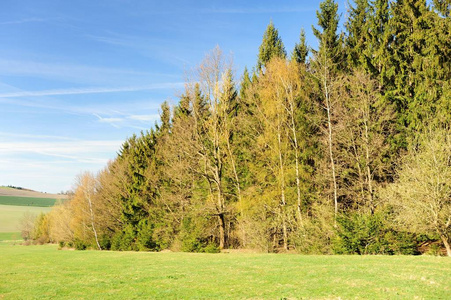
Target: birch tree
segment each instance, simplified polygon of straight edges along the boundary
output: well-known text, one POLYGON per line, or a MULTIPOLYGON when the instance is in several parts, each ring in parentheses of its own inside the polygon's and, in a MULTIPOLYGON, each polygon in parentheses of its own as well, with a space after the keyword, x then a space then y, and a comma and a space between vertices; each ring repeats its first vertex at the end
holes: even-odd
POLYGON ((74 198, 70 204, 74 206, 74 225, 79 228, 75 232, 81 240, 86 240, 88 236, 93 236, 98 249, 102 250, 99 242, 99 238, 97 230, 97 223, 94 205, 94 199, 96 191, 96 186, 97 184, 95 176, 87 171, 78 177, 74 198))
POLYGON ((401 228, 420 233, 431 234, 437 234, 445 246, 448 256, 451 256, 451 142, 451 131, 447 129, 430 129, 419 137, 419 143, 411 147, 397 173, 398 177, 396 181, 387 188, 384 195, 389 204, 393 206, 397 213, 397 221, 401 228))

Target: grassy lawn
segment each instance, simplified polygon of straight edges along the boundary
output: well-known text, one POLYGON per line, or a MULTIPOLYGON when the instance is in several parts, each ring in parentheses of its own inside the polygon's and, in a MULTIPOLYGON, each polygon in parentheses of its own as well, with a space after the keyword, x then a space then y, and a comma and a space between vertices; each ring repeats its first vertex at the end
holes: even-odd
POLYGON ((47 198, 27 197, 7 196, 0 196, 0 205, 4 205, 25 206, 46 207, 50 207, 54 205, 58 200, 57 199, 47 198))
POLYGON ((0 251, 2 259, 0 271, 0 298, 11 299, 49 298, 64 299, 139 299, 143 298, 178 299, 196 298, 239 299, 245 298, 262 299, 302 298, 331 299, 365 298, 370 299, 451 299, 451 259, 443 257, 381 256, 307 256, 284 254, 244 254, 240 253, 220 254, 161 253, 78 251, 57 250, 56 245, 36 246, 20 246, 0 241, 0 251))
POLYGON ((21 233, 17 231, 18 232, 0 232, 0 241, 13 241, 22 240, 21 233))
POLYGON ((16 232, 20 231, 20 223, 23 216, 25 212, 29 212, 35 215, 37 215, 42 212, 46 213, 52 209, 49 207, 44 207, 22 206, 0 205, 0 232, 16 232))

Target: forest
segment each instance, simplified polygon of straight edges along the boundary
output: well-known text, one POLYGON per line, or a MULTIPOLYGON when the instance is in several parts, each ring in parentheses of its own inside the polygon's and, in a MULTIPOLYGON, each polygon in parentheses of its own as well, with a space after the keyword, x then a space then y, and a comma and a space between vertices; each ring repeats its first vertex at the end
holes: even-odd
POLYGON ((350 4, 344 22, 344 32, 339 32, 338 4, 333 0, 324 0, 317 11, 317 25, 311 26, 319 44, 316 50, 306 44, 305 31, 301 28, 298 43, 288 53, 275 25, 271 22, 264 32, 255 66, 236 75, 230 58, 223 55, 219 47, 213 49, 188 77, 183 92, 172 106, 165 102, 161 105, 159 122, 147 131, 128 137, 115 157, 99 174, 84 173, 79 176, 71 200, 54 207, 52 211, 37 218, 33 230, 25 233, 27 237, 43 243, 52 242, 78 249, 157 251, 218 252, 224 249, 250 249, 263 252, 294 252, 308 254, 417 254, 426 252, 451 255, 451 3, 447 0, 356 0, 350 4))

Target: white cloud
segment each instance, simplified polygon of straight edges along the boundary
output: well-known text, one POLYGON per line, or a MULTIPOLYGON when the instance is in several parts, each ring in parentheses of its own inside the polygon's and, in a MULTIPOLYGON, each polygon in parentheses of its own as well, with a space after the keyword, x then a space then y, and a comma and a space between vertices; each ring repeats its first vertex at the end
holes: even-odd
POLYGON ((61 140, 53 141, 50 137, 48 140, 42 141, 12 142, 0 142, 0 185, 16 185, 41 191, 52 192, 57 192, 70 189, 76 176, 82 172, 86 171, 97 172, 106 167, 108 160, 114 159, 123 142, 112 140, 61 140))
POLYGON ((70 159, 75 161, 84 162, 95 161, 100 156, 105 158, 105 154, 114 154, 120 147, 123 141, 88 141, 76 140, 74 141, 56 141, 58 142, 44 141, 16 142, 0 142, 0 158, 3 156, 15 157, 19 154, 39 154, 43 155, 70 159))
POLYGON ((157 114, 150 114, 146 115, 132 115, 128 116, 129 119, 134 120, 140 121, 143 122, 148 122, 155 121, 159 119, 159 115, 157 114))
POLYGON ((120 124, 121 124, 125 121, 124 120, 123 118, 113 117, 102 117, 97 114, 94 114, 98 119, 99 122, 104 123, 110 124, 112 126, 116 128, 120 128, 121 127, 120 124))
POLYGON ((181 44, 180 41, 173 41, 166 39, 137 36, 125 35, 114 32, 108 31, 109 36, 86 35, 87 38, 98 42, 115 46, 125 47, 136 51, 146 57, 150 57, 174 66, 180 68, 181 66, 192 65, 192 62, 175 54, 174 49, 184 48, 185 52, 190 48, 187 45, 181 44))
POLYGON ((103 117, 96 113, 92 114, 98 118, 98 122, 103 123, 109 124, 116 128, 128 127, 133 128, 140 130, 144 130, 148 128, 153 125, 152 122, 156 122, 159 118, 159 114, 136 114, 128 115, 118 112, 114 112, 117 114, 107 117, 103 117), (148 126, 145 128, 138 125, 146 122, 148 126))
POLYGON ((199 13, 208 14, 215 14, 213 13, 220 14, 259 14, 280 13, 291 13, 306 12, 315 11, 316 8, 312 7, 304 7, 300 8, 292 7, 279 7, 277 8, 232 8, 204 9, 199 11, 199 13))
POLYGON ((45 22, 49 20, 50 19, 38 18, 25 18, 27 19, 16 20, 1 22, 0 25, 14 25, 27 23, 38 22, 45 22))
POLYGON ((143 91, 147 90, 168 89, 180 88, 184 86, 184 82, 170 82, 166 83, 160 83, 141 86, 117 87, 109 87, 83 88, 61 89, 52 90, 34 91, 22 91, 12 92, 0 94, 0 98, 32 97, 52 96, 61 95, 93 94, 98 93, 105 93, 128 92, 143 91))
POLYGON ((179 77, 178 75, 170 74, 146 72, 124 69, 110 68, 77 64, 65 63, 52 63, 31 61, 13 60, 0 59, 0 75, 5 75, 24 76, 42 78, 61 80, 71 82, 95 84, 113 84, 120 82, 127 84, 144 84, 153 78, 175 78, 179 77))
POLYGON ((70 140, 74 141, 78 139, 76 139, 69 137, 62 136, 46 135, 41 135, 25 134, 21 134, 6 132, 0 132, 0 137, 17 138, 37 139, 42 139, 61 140, 66 140, 70 141, 70 140))

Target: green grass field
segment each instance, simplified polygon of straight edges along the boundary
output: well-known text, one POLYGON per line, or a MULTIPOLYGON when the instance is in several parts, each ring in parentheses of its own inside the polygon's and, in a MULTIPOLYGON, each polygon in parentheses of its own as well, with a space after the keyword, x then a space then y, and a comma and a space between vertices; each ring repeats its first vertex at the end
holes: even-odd
POLYGON ((3 241, 13 241, 22 240, 22 238, 20 232, 0 232, 0 242, 3 241))
POLYGON ((23 246, 2 242, 0 246, 2 261, 0 271, 0 298, 11 299, 154 299, 212 299, 241 299, 245 298, 260 299, 308 298, 315 299, 451 299, 451 259, 444 257, 417 256, 307 256, 288 254, 248 254, 240 253, 218 254, 120 252, 80 251, 57 250, 56 245, 34 246, 23 246))
POLYGON ((50 207, 54 205, 58 200, 57 199, 47 198, 26 197, 10 196, 0 196, 0 205, 5 205, 24 206, 45 207, 50 207))
POLYGON ((52 207, 44 207, 22 206, 0 205, 0 232, 20 232, 20 224, 21 220, 26 212, 29 212, 35 215, 39 215, 42 212, 46 213, 50 211, 52 207))

